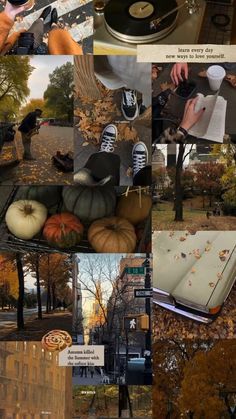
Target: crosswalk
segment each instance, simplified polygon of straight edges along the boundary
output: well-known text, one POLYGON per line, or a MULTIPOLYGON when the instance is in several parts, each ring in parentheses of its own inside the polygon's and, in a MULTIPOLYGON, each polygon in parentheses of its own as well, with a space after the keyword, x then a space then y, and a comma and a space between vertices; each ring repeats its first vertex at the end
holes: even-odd
MULTIPOLYGON (((74 39, 83 46, 83 53, 92 53, 93 51, 92 43, 93 27, 93 5, 91 0, 59 0, 55 1, 47 0, 36 1, 35 7, 31 11, 25 12, 23 17, 18 17, 13 27, 12 31, 17 31, 21 29, 25 29, 28 30, 34 21, 38 19, 45 7, 49 5, 57 8, 60 24, 66 28, 74 39)), ((45 39, 47 39, 47 26, 46 28, 45 39)), ((0 5, 0 12, 3 8, 2 3, 0 5)))

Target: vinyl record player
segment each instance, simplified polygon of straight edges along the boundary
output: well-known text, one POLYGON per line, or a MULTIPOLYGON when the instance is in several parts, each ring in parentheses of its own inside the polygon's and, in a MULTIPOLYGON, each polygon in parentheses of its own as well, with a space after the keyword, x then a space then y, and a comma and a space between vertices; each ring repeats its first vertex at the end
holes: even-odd
POLYGON ((105 6, 104 13, 105 26, 110 34, 122 41, 135 44, 153 42, 164 37, 174 29, 177 23, 178 13, 178 6, 176 0, 159 0, 157 1, 153 0, 143 1, 125 0, 121 2, 116 0, 110 0, 108 4, 105 6), (166 17, 163 20, 162 17, 166 17), (154 23, 158 21, 160 23, 154 23))
POLYGON ((95 18, 94 53, 99 55, 108 54, 136 54, 136 44, 143 44, 157 43, 167 44, 193 44, 197 42, 198 37, 205 9, 205 0, 101 0, 94 0, 95 18))

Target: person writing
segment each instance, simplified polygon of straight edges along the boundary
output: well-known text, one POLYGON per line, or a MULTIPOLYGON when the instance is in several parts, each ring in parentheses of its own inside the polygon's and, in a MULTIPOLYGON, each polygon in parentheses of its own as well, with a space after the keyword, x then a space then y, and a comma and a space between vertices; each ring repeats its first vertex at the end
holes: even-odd
POLYGON ((43 41, 44 29, 44 21, 50 16, 50 30, 48 36, 48 53, 54 55, 83 55, 82 47, 74 40, 72 38, 69 32, 58 27, 58 14, 56 8, 52 9, 51 6, 46 7, 38 18, 27 31, 13 32, 9 37, 9 34, 14 24, 16 16, 26 10, 26 6, 14 6, 9 2, 7 0, 4 11, 0 13, 0 54, 4 55, 10 52, 18 42, 23 33, 27 32, 33 34, 34 40, 32 55, 39 48, 43 41))
POLYGON ((201 118, 205 112, 205 108, 200 109, 197 113, 195 110, 195 107, 198 100, 198 95, 196 97, 188 100, 185 106, 184 111, 180 125, 176 128, 172 128, 170 127, 165 130, 161 135, 158 140, 159 143, 179 143, 184 141, 188 134, 188 132, 201 118))

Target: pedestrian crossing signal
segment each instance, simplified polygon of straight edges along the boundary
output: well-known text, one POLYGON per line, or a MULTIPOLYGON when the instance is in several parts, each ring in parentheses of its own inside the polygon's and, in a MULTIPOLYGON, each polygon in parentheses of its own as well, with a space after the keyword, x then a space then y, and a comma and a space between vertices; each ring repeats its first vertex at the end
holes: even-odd
POLYGON ((135 331, 145 331, 149 330, 149 316, 146 314, 141 314, 137 315, 133 314, 135 315, 129 315, 124 317, 123 320, 123 326, 124 330, 132 332, 135 331))
POLYGON ((124 329, 128 331, 136 331, 137 329, 137 316, 127 316, 125 317, 124 318, 124 329))

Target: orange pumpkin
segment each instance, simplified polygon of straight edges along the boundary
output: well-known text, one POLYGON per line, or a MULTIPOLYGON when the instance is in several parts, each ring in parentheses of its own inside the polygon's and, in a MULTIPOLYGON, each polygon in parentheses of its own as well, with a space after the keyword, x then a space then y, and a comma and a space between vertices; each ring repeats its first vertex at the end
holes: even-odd
POLYGON ((131 222, 134 225, 138 224, 147 218, 151 210, 152 206, 152 200, 151 196, 143 193, 141 195, 141 202, 139 195, 136 191, 130 191, 127 196, 122 195, 119 199, 116 210, 116 216, 124 218, 131 222))
POLYGON ((110 217, 97 220, 92 223, 88 231, 88 238, 89 242, 95 251, 101 253, 132 253, 135 249, 137 240, 134 228, 132 224, 125 219, 117 217, 110 217))
POLYGON ((56 214, 50 217, 46 222, 43 231, 43 235, 49 244, 56 247, 63 248, 69 248, 74 246, 78 244, 82 238, 83 234, 84 228, 80 221, 77 217, 72 214, 68 213, 62 213, 60 214, 56 214))

